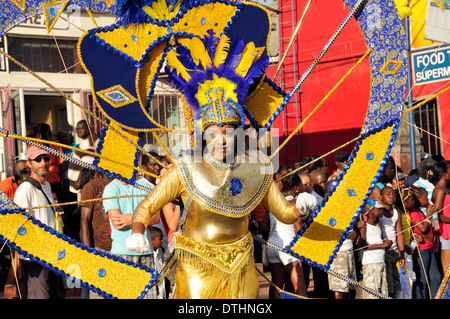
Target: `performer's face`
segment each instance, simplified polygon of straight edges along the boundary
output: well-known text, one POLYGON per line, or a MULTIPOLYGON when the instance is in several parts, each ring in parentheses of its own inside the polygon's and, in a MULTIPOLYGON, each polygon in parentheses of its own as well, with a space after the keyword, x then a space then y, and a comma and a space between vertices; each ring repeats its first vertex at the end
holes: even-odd
POLYGON ((235 127, 231 125, 227 125, 223 126, 212 125, 205 130, 204 137, 206 141, 207 145, 207 149, 217 160, 222 161, 226 160, 227 155, 232 155, 234 151, 235 141, 235 127))

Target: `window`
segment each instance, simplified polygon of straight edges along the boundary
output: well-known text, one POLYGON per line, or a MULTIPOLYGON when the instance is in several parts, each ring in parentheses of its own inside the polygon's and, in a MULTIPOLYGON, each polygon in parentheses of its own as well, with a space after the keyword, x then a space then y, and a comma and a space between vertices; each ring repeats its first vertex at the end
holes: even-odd
MULTIPOLYGON (((433 99, 419 108, 419 109, 414 110, 414 119, 415 123, 419 128, 421 132, 421 139, 422 151, 434 155, 442 155, 442 150, 440 138, 440 132, 439 113, 436 99, 433 99)), ((418 104, 418 101, 414 102, 418 104)))
MULTIPOLYGON (((49 72, 54 73, 65 72, 66 67, 68 73, 85 73, 78 59, 76 47, 77 43, 77 40, 57 40, 57 42, 53 39, 21 38, 22 37, 8 37, 8 46, 9 54, 34 72, 49 72)), ((9 62, 10 71, 23 71, 21 67, 12 62, 9 62)))
MULTIPOLYGON (((176 130, 182 130, 186 128, 186 120, 182 104, 176 91, 168 91, 166 92, 159 92, 154 94, 150 105, 149 112, 153 119, 163 126, 176 130)), ((189 135, 185 133, 169 132, 160 131, 156 133, 163 144, 171 154, 173 156, 178 156, 179 151, 187 148, 190 144, 189 135)), ((155 151, 161 155, 166 154, 157 141, 154 137, 152 133, 147 133, 143 139, 143 145, 147 144, 147 151, 155 151)))

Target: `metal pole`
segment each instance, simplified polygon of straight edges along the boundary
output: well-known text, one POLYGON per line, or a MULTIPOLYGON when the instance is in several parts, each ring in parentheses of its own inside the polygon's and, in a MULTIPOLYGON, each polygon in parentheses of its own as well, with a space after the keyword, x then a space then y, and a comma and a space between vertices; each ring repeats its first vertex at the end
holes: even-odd
MULTIPOLYGON (((19 88, 19 102, 20 116, 20 120, 21 132, 22 136, 27 136, 26 131, 26 126, 25 107, 25 103, 24 92, 23 88, 19 88)), ((26 155, 27 153, 27 145, 23 140, 22 143, 21 154, 26 155)))
MULTIPOLYGON (((412 82, 411 56, 411 45, 410 22, 410 16, 406 16, 404 22, 405 20, 405 27, 407 43, 408 58, 407 69, 408 73, 407 78, 407 90, 408 94, 407 98, 408 102, 408 108, 412 107, 413 103, 412 82)), ((410 146, 411 162, 411 169, 416 169, 417 167, 416 149, 415 138, 415 126, 409 125, 410 146)), ((414 112, 408 112, 408 119, 409 123, 414 123, 414 112)))

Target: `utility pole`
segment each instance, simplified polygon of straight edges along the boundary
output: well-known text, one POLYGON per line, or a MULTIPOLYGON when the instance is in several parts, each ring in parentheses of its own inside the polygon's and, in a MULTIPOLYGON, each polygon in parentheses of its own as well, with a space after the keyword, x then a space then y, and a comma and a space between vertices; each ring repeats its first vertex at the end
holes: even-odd
MULTIPOLYGON (((407 50, 408 54, 407 61, 407 94, 408 108, 412 107, 413 103, 412 84, 412 80, 411 55, 411 44, 410 21, 410 15, 404 18, 407 43, 407 50)), ((415 129, 413 125, 409 125, 410 148, 411 160, 411 169, 416 169, 417 167, 416 151, 415 136, 415 129)), ((414 125, 414 112, 408 112, 408 122, 414 125)))

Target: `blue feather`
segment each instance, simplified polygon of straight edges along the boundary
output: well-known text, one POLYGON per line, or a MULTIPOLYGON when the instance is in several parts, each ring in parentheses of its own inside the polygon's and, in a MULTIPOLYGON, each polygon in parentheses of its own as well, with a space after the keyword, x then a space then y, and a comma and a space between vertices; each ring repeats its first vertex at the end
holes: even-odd
POLYGON ((176 68, 172 69, 171 69, 169 65, 166 65, 165 67, 165 71, 168 76, 168 82, 173 82, 176 89, 181 90, 186 86, 186 81, 182 77, 177 74, 177 72, 176 68))
POLYGON ((204 44, 210 56, 212 61, 214 60, 215 52, 216 52, 217 44, 219 40, 220 39, 216 37, 215 34, 214 30, 210 29, 206 31, 207 32, 209 36, 205 36, 205 38, 201 40, 204 44))
POLYGON ((239 38, 230 47, 230 49, 227 57, 224 63, 225 66, 233 70, 235 70, 237 67, 242 57, 242 53, 245 48, 245 44, 243 40, 239 38))
POLYGON ((141 9, 145 6, 149 6, 156 0, 117 0, 115 16, 120 21, 124 27, 131 24, 146 23, 149 18, 149 16, 141 9))
POLYGON ((180 45, 178 47, 177 45, 176 51, 178 60, 184 65, 186 69, 191 70, 197 69, 196 68, 197 66, 193 60, 189 50, 185 47, 180 45))
POLYGON ((268 67, 269 63, 269 58, 265 53, 263 56, 253 63, 251 67, 249 69, 244 79, 248 85, 252 85, 254 81, 257 77, 258 78, 264 74, 267 67, 268 67))

